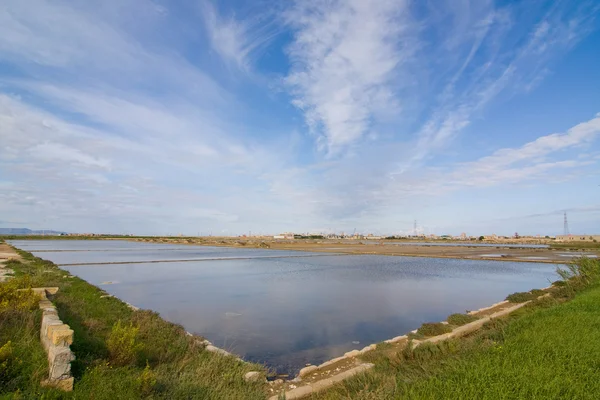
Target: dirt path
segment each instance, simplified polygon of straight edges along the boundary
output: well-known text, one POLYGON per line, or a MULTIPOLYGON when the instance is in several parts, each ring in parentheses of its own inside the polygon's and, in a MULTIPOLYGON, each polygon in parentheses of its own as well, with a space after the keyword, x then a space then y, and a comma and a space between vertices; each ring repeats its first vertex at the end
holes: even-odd
POLYGON ((11 247, 4 243, 0 243, 0 282, 3 282, 9 279, 12 275, 13 271, 5 266, 6 261, 13 259, 19 259, 21 258, 11 247))

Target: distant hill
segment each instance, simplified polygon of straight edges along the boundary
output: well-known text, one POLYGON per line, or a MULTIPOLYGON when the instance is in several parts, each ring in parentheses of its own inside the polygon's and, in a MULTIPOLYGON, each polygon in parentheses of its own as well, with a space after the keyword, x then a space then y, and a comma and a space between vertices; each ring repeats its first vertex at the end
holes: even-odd
POLYGON ((49 230, 33 230, 26 228, 0 228, 0 235, 44 235, 42 234, 49 235, 58 235, 66 233, 64 232, 49 230))

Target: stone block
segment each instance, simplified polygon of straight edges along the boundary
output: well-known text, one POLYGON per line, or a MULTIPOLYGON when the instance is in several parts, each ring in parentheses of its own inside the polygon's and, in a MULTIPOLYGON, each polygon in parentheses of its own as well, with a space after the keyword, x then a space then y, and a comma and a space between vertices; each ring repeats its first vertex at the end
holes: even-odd
POLYGON ((48 308, 52 308, 54 307, 52 303, 48 300, 41 300, 39 303, 39 308, 42 309, 48 308))
POLYGON ((46 380, 42 382, 42 386, 47 387, 51 387, 64 391, 72 391, 73 389, 74 379, 75 378, 71 377, 70 378, 50 380, 46 380))
POLYGON ((52 339, 53 333, 54 331, 65 330, 70 330, 70 328, 68 325, 61 323, 59 324, 53 323, 47 326, 46 333, 47 338, 52 339))
MULTIPOLYGON (((73 342, 73 337, 74 331, 70 329, 56 329, 51 331, 50 338, 53 345, 71 345, 73 342)), ((68 328, 70 326, 64 325, 68 328)))
POLYGON ((57 293, 59 289, 58 287, 44 287, 45 290, 48 294, 53 295, 57 293))
POLYGON ((54 364, 50 366, 49 371, 50 380, 57 380, 62 378, 69 377, 70 375, 71 366, 69 362, 65 363, 54 363, 54 364))
POLYGON ((54 364, 68 363, 75 359, 74 355, 68 346, 51 346, 48 350, 48 358, 51 365, 54 364))
POLYGON ((58 313, 55 307, 49 307, 43 309, 43 314, 44 316, 53 315, 57 317, 58 319, 58 313))

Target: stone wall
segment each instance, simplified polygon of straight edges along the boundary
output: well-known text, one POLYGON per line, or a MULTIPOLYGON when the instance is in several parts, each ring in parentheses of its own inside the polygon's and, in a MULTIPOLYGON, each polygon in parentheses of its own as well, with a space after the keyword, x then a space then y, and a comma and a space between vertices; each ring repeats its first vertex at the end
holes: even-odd
POLYGON ((71 375, 71 362, 75 357, 69 346, 73 343, 73 332, 68 325, 63 323, 58 316, 56 308, 48 298, 48 296, 56 293, 59 288, 35 288, 34 291, 41 296, 39 306, 43 313, 42 318, 40 337, 43 346, 47 353, 49 365, 49 378, 42 383, 45 385, 55 387, 62 390, 69 391, 73 389, 74 378, 71 375))

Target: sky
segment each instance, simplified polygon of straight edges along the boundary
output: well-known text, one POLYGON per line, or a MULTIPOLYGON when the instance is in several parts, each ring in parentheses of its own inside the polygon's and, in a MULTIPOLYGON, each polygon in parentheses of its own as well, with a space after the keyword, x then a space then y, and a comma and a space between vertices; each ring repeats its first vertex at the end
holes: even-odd
POLYGON ((412 233, 415 219, 421 234, 563 234, 563 212, 567 212, 571 234, 600 233, 600 5, 597 1, 379 0, 223 1, 195 0, 3 0, 0 4, 0 226, 82 232, 164 235, 228 235, 297 232, 400 234, 412 233))

